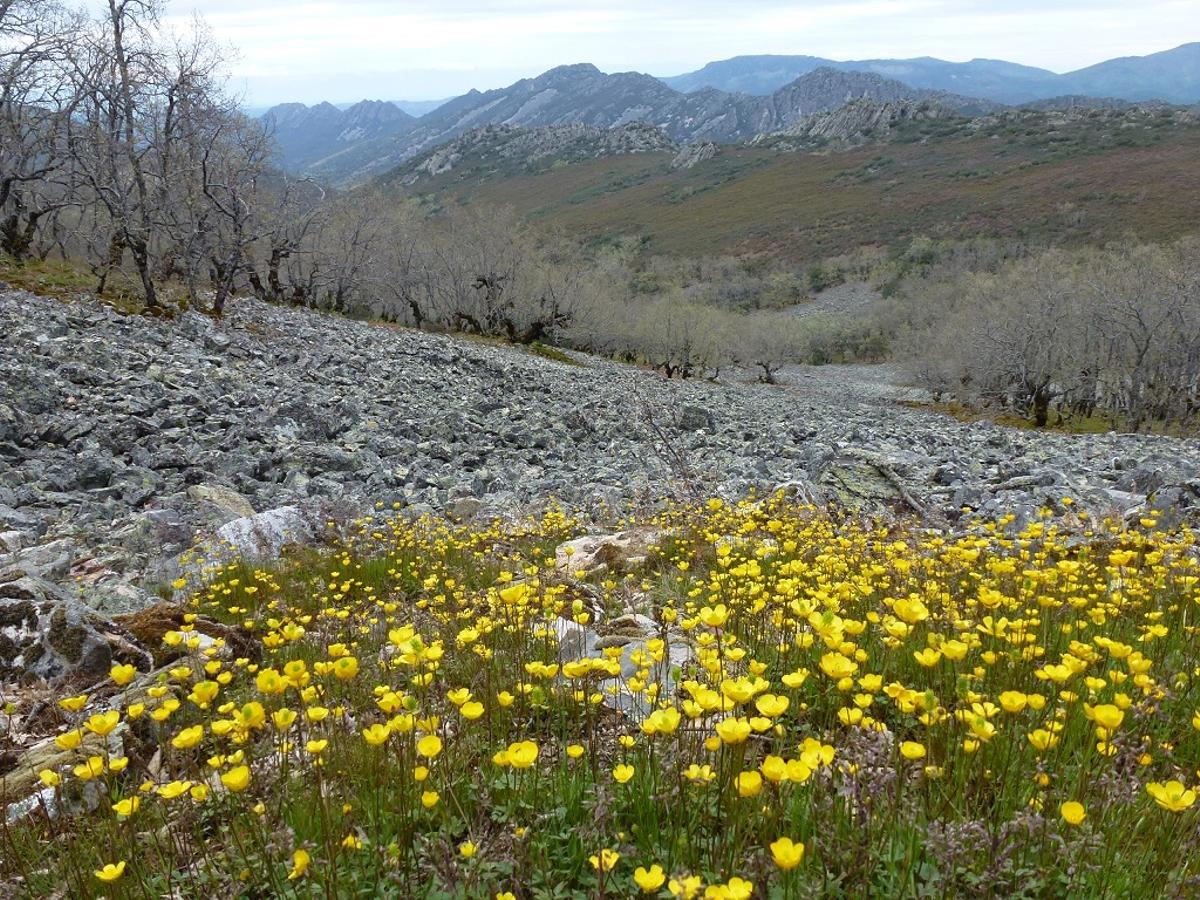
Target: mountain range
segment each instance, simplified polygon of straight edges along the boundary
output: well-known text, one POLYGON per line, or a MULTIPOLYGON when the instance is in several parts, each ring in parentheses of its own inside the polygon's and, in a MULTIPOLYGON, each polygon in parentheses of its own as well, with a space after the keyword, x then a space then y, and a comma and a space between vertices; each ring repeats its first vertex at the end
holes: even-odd
POLYGON ((1157 98, 1178 102, 1200 101, 1200 42, 1149 56, 1117 59, 1064 75, 1001 61, 979 60, 960 64, 931 59, 836 62, 813 57, 740 57, 708 65, 696 72, 663 80, 637 72, 607 74, 590 64, 565 65, 495 90, 470 92, 442 103, 418 118, 390 102, 364 101, 344 109, 325 102, 311 107, 296 103, 275 106, 262 117, 278 143, 281 166, 336 185, 357 182, 416 159, 474 129, 495 125, 535 128, 575 124, 608 129, 636 123, 657 127, 669 141, 735 143, 790 129, 814 114, 833 111, 857 99, 891 104, 902 100, 929 103, 965 115, 983 115, 1013 103, 1086 105, 1104 97, 1115 103, 1157 98))
POLYGON ((383 101, 364 101, 344 109, 327 102, 310 107, 300 103, 283 104, 273 107, 262 116, 263 123, 273 134, 278 150, 280 164, 289 171, 308 172, 325 160, 365 143, 398 137, 413 128, 416 118, 392 103, 383 101))
POLYGON ((920 88, 954 92, 1008 104, 1019 104, 1070 94, 1137 101, 1156 99, 1173 103, 1188 104, 1200 101, 1200 42, 1194 42, 1169 50, 1140 57, 1117 58, 1065 74, 999 60, 975 59, 961 64, 932 58, 839 61, 811 56, 741 56, 709 64, 696 71, 661 80, 682 93, 708 88, 766 96, 799 77, 820 68, 875 73, 920 88))
POLYGON ((685 143, 704 139, 729 144, 787 128, 813 114, 839 108, 853 99, 868 99, 883 102, 905 99, 929 101, 966 114, 981 114, 998 108, 993 102, 946 92, 915 88, 876 74, 820 68, 804 75, 765 97, 707 88, 683 94, 649 75, 637 73, 605 74, 589 63, 559 67, 500 89, 485 92, 471 91, 416 119, 390 104, 366 101, 343 111, 327 103, 308 108, 296 103, 274 108, 263 117, 278 142, 283 166, 336 184, 352 182, 380 173, 442 145, 471 130, 494 124, 528 128, 576 124, 608 129, 636 123, 657 126, 671 141, 685 143))

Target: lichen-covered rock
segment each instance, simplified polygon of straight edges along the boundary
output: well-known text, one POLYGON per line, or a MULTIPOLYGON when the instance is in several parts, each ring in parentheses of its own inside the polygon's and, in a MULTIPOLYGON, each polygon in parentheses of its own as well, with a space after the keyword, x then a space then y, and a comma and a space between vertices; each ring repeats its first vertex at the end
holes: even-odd
POLYGON ((249 517, 255 515, 255 510, 250 501, 236 491, 221 485, 208 483, 190 486, 187 490, 187 495, 194 500, 209 504, 213 509, 225 519, 233 519, 249 517))
POLYGON ((879 514, 894 510, 903 504, 903 499, 897 486, 877 461, 855 456, 840 456, 829 460, 820 468, 819 481, 826 494, 844 508, 859 514, 879 514))
POLYGON ((74 674, 102 678, 115 662, 130 663, 146 669, 152 662, 150 655, 132 636, 50 583, 29 575, 0 584, 0 682, 24 682, 37 679, 52 679, 74 674))

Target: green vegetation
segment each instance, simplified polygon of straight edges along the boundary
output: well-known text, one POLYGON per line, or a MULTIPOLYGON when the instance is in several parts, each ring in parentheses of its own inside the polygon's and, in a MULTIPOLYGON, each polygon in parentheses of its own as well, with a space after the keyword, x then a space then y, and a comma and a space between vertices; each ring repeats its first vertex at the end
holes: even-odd
MULTIPOLYGON (((96 292, 97 278, 76 262, 58 259, 29 259, 19 261, 0 253, 0 279, 14 288, 41 295, 65 299, 96 292)), ((140 310, 141 306, 141 286, 125 273, 119 273, 108 280, 103 298, 118 308, 130 311, 140 310)))
POLYGON ((672 507, 640 523, 653 547, 641 562, 612 556, 603 570, 563 546, 584 525, 556 511, 522 522, 466 528, 434 519, 361 522, 337 546, 263 567, 229 562, 193 575, 187 623, 162 634, 163 667, 147 678, 125 665, 89 693, 60 698, 48 744, 62 754, 38 773, 55 816, 32 814, 6 826, 0 876, 6 896, 446 898, 927 896, 1124 897, 1185 893, 1194 879, 1200 708, 1191 612, 1200 596, 1194 533, 1082 522, 1066 499, 1017 534, 1008 519, 956 536, 831 517, 776 498, 672 507), (590 653, 559 634, 596 626, 609 648, 590 653), (630 636, 614 621, 630 604, 648 617, 646 629, 630 636))
MULTIPOLYGON (((928 401, 900 400, 900 404, 912 409, 927 411, 950 416, 958 421, 967 423, 984 421, 1003 426, 1023 430, 1039 428, 1034 418, 1013 413, 976 407, 953 401, 932 402, 928 401)), ((1069 434, 1101 434, 1116 430, 1120 424, 1111 418, 1097 415, 1085 416, 1053 415, 1044 427, 1046 430, 1069 434)), ((1197 435, 1196 428, 1153 422, 1143 429, 1147 433, 1167 435, 1177 437, 1193 437, 1197 435)))
POLYGON ((1089 131, 1058 141, 1031 125, 1019 134, 952 135, 939 141, 889 144, 884 161, 877 146, 824 154, 780 153, 765 148, 729 147, 714 159, 687 170, 668 171, 666 154, 635 155, 582 162, 540 174, 476 180, 436 179, 418 187, 423 199, 444 205, 453 198, 469 197, 472 204, 510 206, 533 222, 559 227, 587 240, 601 241, 628 234, 646 239, 649 252, 695 257, 728 253, 773 255, 794 263, 809 264, 868 245, 904 246, 916 233, 943 240, 986 237, 1083 245, 1135 235, 1145 240, 1172 239, 1194 228, 1194 197, 1200 195, 1200 128, 1180 126, 1130 130, 1107 142, 1089 131))

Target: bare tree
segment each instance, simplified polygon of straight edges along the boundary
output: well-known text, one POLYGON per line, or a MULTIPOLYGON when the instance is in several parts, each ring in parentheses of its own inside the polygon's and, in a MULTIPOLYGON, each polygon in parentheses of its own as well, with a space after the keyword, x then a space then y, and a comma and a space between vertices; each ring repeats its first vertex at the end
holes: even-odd
POLYGON ((250 273, 249 249, 269 231, 260 216, 269 169, 270 145, 262 129, 255 124, 239 117, 220 124, 212 130, 200 160, 202 188, 211 209, 211 224, 206 248, 213 293, 212 312, 219 317, 223 314, 226 302, 244 276, 250 273))
POLYGON ((80 20, 52 0, 8 0, 0 3, 0 250, 19 260, 33 253, 39 232, 51 218, 74 203, 65 142, 65 124, 74 111, 76 96, 65 73, 70 55, 70 39, 80 20))

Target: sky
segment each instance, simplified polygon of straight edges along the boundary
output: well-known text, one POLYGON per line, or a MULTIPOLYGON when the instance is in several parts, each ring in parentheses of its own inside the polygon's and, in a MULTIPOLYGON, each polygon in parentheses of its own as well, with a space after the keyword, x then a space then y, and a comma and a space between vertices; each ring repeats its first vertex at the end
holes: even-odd
POLYGON ((237 49, 230 66, 231 87, 244 94, 246 105, 263 106, 285 101, 346 103, 364 99, 413 100, 436 99, 502 86, 561 64, 589 62, 608 72, 637 70, 664 77, 693 70, 707 62, 744 54, 806 54, 838 59, 932 56, 957 61, 980 57, 1002 59, 1064 72, 1119 56, 1147 54, 1200 39, 1200 0, 785 0, 655 2, 651 0, 505 0, 440 0, 434 3, 403 0, 166 0, 167 20, 184 24, 198 12, 221 43, 237 49))

